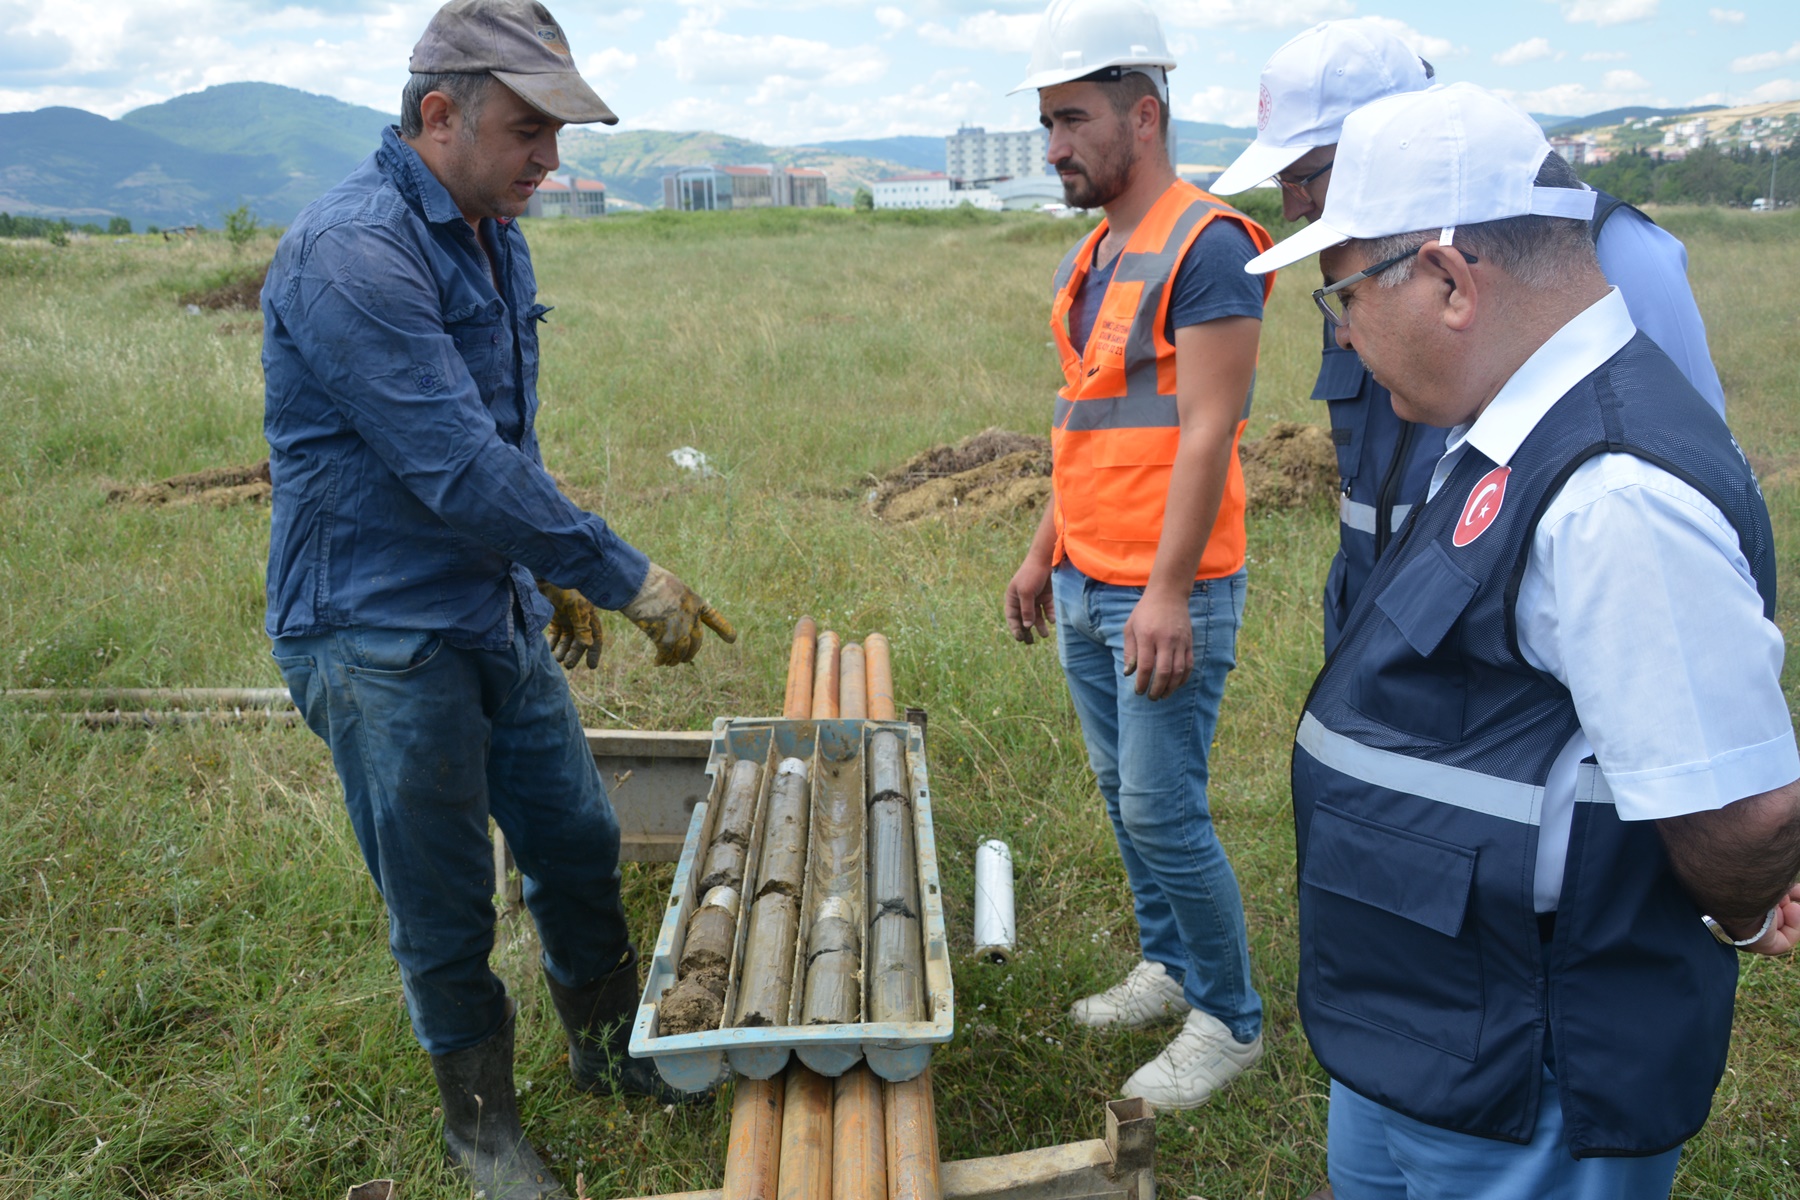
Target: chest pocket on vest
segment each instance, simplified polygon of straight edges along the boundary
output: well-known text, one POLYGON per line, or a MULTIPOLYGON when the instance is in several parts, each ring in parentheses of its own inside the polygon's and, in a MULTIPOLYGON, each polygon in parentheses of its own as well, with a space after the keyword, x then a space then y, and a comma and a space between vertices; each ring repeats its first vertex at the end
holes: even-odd
POLYGON ((1366 413, 1367 401, 1363 395, 1364 369, 1355 351, 1327 347, 1322 353, 1321 366, 1312 394, 1313 399, 1327 401, 1333 442, 1336 450, 1340 478, 1346 482, 1356 479, 1367 423, 1366 413))
POLYGON ((499 386, 502 373, 511 354, 511 334, 507 326, 505 304, 497 297, 484 303, 473 304, 446 314, 445 327, 471 376, 482 391, 484 400, 491 400, 493 390, 499 386))
POLYGON ((1454 564, 1440 544, 1434 541, 1386 584, 1373 600, 1377 610, 1348 699, 1359 712, 1390 727, 1438 742, 1458 741, 1463 729, 1467 678, 1459 657, 1446 651, 1443 643, 1477 591, 1477 581, 1454 564))

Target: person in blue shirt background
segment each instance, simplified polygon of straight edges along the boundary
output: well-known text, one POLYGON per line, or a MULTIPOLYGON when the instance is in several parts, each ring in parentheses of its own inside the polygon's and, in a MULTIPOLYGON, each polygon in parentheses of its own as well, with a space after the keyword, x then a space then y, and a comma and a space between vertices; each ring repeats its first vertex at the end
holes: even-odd
POLYGON ((555 18, 530 0, 453 0, 436 14, 413 52, 400 125, 352 175, 302 212, 281 242, 264 285, 266 412, 273 492, 267 626, 275 659, 309 727, 329 744, 364 860, 385 902, 413 1032, 432 1058, 451 1157, 491 1199, 565 1196, 521 1131, 512 1081, 513 1003, 486 961, 495 937, 489 815, 505 834, 524 877, 523 895, 538 927, 546 986, 567 1031, 575 1085, 674 1098, 649 1065, 626 1054, 639 977, 619 894, 619 831, 558 662, 595 666, 602 642, 597 607, 621 610, 655 642, 659 665, 691 661, 708 626, 733 641, 731 626, 677 578, 564 497, 545 469, 534 430, 541 319, 529 251, 515 220, 557 159, 556 136, 566 122, 617 121, 579 74, 555 18))
MULTIPOLYGON (((1432 87, 1436 72, 1376 17, 1325 22, 1296 36, 1274 53, 1261 74, 1257 138, 1212 186, 1216 195, 1232 196, 1273 178, 1282 190, 1284 216, 1289 220, 1317 221, 1330 188, 1339 133, 1346 115, 1376 98, 1432 87)), ((1313 398, 1326 401, 1341 475, 1340 542, 1324 587, 1324 644, 1329 654, 1377 559, 1426 492, 1433 467, 1445 450, 1445 432, 1395 416, 1388 391, 1351 351, 1338 346, 1327 327, 1313 398)), ((1704 324, 1687 281, 1685 247, 1638 210, 1602 194, 1592 224, 1602 271, 1621 292, 1634 325, 1656 341, 1717 413, 1724 414, 1724 394, 1708 350, 1704 324)))

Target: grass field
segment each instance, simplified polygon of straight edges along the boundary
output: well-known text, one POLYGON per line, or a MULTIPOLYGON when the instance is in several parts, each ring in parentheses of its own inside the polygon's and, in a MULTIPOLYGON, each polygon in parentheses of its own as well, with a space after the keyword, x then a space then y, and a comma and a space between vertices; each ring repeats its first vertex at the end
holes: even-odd
MULTIPOLYGON (((1014 646, 999 622, 999 596, 1029 537, 1029 521, 885 527, 862 508, 869 477, 925 447, 995 425, 1041 431, 1059 375, 1046 344, 1046 282, 1075 225, 954 213, 906 220, 782 212, 648 216, 531 228, 547 326, 541 433, 550 467, 636 543, 692 581, 745 632, 735 649, 711 643, 693 668, 655 670, 643 640, 620 621, 599 673, 575 678, 589 725, 677 729, 778 709, 790 627, 803 611, 850 637, 878 628, 893 637, 901 703, 926 706, 961 1021, 935 1068, 945 1158, 995 1154, 1100 1135, 1103 1101, 1172 1031, 1096 1035, 1065 1022, 1067 1003, 1118 978, 1137 955, 1129 900, 1052 649, 1014 646), (968 961, 973 849, 988 835, 1010 841, 1017 861, 1020 955, 1004 969, 968 961), (682 444, 707 452, 720 476, 684 477, 665 456, 682 444)), ((378 898, 362 870, 324 748, 299 727, 87 732, 0 707, 0 1197, 327 1197, 374 1175, 402 1178, 408 1200, 465 1195, 441 1163, 430 1067, 408 1031, 378 898)), ((261 627, 267 509, 135 509, 104 503, 104 487, 262 458, 258 321, 245 313, 187 314, 176 298, 236 268, 223 242, 95 241, 58 250, 29 242, 0 247, 0 686, 276 686, 261 627)), ((1319 658, 1316 596, 1336 533, 1323 510, 1263 515, 1250 523, 1250 603, 1214 757, 1213 807, 1245 892, 1270 1048, 1261 1066, 1203 1110, 1159 1120, 1158 1187, 1168 1197, 1302 1197, 1323 1178, 1324 1082, 1295 1018, 1296 932, 1286 766, 1294 720, 1319 658)), ((1685 239, 1738 433, 1763 474, 1787 579, 1800 559, 1800 288, 1800 217, 1678 211, 1660 216, 1685 239)), ((495 963, 521 1001, 519 1072, 526 1125, 572 1187, 578 1169, 596 1198, 717 1186, 728 1116, 724 1104, 675 1112, 572 1093, 527 920, 507 923, 495 963)), ((1747 958, 1732 1060, 1706 1131, 1691 1144, 1675 1189, 1683 1197, 1800 1196, 1789 1140, 1800 1095, 1800 965, 1747 958)), ((1267 322, 1252 437, 1276 419, 1324 420, 1309 399, 1319 332, 1305 267, 1280 280, 1267 322)), ((640 945, 652 939, 671 869, 627 867, 628 900, 640 945)), ((1779 615, 1792 638, 1792 590, 1779 615)))

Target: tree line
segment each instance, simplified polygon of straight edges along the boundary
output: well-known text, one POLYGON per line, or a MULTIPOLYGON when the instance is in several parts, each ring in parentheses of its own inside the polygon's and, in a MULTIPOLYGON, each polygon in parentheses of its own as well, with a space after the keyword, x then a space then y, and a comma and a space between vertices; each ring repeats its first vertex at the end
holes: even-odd
MULTIPOLYGON (((92 234, 127 235, 133 233, 131 221, 123 216, 112 216, 105 227, 95 223, 73 224, 65 218, 57 219, 0 212, 0 238, 45 238, 53 241, 66 240, 69 234, 77 232, 92 234)), ((150 226, 147 232, 157 232, 156 226, 150 226)))
POLYGON ((1640 148, 1632 153, 1620 155, 1607 162, 1577 168, 1584 182, 1633 204, 1707 204, 1747 207, 1756 199, 1770 197, 1771 165, 1775 166, 1774 200, 1784 206, 1800 201, 1800 147, 1777 160, 1770 152, 1739 149, 1723 150, 1710 144, 1692 150, 1683 158, 1670 158, 1640 148))

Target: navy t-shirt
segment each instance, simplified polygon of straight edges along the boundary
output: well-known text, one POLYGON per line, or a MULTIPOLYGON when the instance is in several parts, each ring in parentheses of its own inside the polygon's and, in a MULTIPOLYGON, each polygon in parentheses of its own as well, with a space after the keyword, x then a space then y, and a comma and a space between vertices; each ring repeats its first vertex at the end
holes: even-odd
MULTIPOLYGON (((1246 273, 1245 265, 1260 252, 1248 234, 1236 220, 1216 219, 1210 222, 1189 248, 1177 272, 1169 304, 1167 336, 1173 341, 1173 331, 1222 318, 1242 316, 1263 317, 1263 277, 1246 273)), ((1091 268, 1069 311, 1069 331, 1076 353, 1083 353, 1118 261, 1117 255, 1103 268, 1091 268)))

